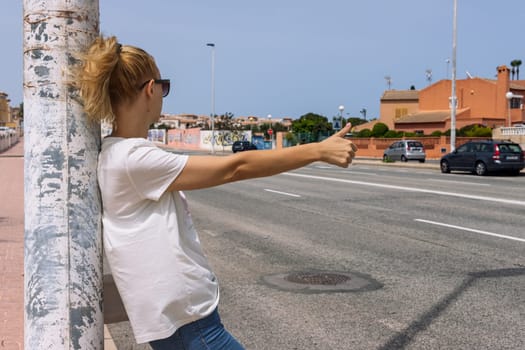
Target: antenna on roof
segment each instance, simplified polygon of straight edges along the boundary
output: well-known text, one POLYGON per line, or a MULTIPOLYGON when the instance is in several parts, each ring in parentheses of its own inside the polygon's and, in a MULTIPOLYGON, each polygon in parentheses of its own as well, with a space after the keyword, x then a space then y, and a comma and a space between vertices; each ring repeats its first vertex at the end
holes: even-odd
POLYGON ((388 75, 384 77, 386 81, 388 88, 388 90, 391 90, 392 79, 391 76, 388 75))
POLYGON ((473 79, 473 76, 467 71, 466 70, 466 74, 469 79, 473 79))
POLYGON ((430 69, 426 69, 425 74, 427 82, 428 80, 429 85, 431 84, 432 80, 432 70, 430 69))

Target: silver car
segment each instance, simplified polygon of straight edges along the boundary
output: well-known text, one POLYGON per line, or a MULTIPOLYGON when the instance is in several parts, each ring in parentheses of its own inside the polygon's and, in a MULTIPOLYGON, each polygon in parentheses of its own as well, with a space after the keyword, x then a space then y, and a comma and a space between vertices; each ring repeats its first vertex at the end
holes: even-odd
POLYGON ((384 152, 383 159, 384 161, 395 160, 400 160, 404 162, 411 160, 417 160, 422 163, 425 162, 426 156, 423 144, 419 141, 413 140, 402 140, 392 143, 384 152))

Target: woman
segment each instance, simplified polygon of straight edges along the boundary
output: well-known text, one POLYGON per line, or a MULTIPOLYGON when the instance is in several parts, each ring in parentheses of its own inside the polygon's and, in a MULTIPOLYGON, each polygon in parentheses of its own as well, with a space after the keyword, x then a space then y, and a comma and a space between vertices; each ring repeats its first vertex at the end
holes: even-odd
POLYGON ((177 155, 160 149, 146 139, 149 126, 160 118, 162 99, 169 94, 170 80, 162 79, 153 57, 139 48, 119 44, 115 37, 98 37, 82 58, 82 66, 78 74, 81 95, 87 115, 96 121, 106 120, 113 123, 113 134, 103 139, 98 166, 98 178, 103 204, 103 235, 106 255, 129 318, 137 343, 149 342, 153 349, 243 349, 240 344, 222 326, 217 310, 219 299, 218 283, 203 252, 182 191, 205 188, 241 180, 272 175, 301 167, 315 161, 322 161, 346 168, 351 162, 357 149, 352 143, 342 137, 349 131, 350 124, 335 135, 321 142, 276 150, 242 152, 226 157, 177 155))

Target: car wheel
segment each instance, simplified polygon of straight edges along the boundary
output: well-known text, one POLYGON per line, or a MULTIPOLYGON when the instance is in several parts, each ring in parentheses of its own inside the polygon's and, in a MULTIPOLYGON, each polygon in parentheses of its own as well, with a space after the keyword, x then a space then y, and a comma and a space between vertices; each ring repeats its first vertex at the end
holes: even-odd
POLYGON ((487 171, 487 168, 485 164, 481 161, 480 161, 476 163, 475 168, 475 173, 479 176, 481 176, 486 175, 487 171))
POLYGON ((448 161, 444 160, 440 162, 440 168, 442 173, 450 173, 451 171, 448 161))
POLYGON ((425 161, 425 159, 420 159, 419 161, 420 163, 424 163, 425 161))
POLYGON ((403 154, 401 157, 401 161, 403 162, 407 162, 408 160, 403 154))

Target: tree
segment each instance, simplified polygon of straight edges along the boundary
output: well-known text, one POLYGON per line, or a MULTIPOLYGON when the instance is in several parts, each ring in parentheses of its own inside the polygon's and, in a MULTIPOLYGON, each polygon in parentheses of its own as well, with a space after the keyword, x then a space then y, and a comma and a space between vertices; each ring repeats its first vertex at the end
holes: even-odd
POLYGON ((312 113, 308 113, 293 121, 292 122, 292 129, 294 133, 317 133, 320 131, 327 131, 332 130, 332 126, 326 117, 316 114, 312 113))
POLYGON ((510 64, 512 67, 511 74, 512 72, 512 80, 514 80, 514 76, 516 73, 516 79, 519 80, 519 67, 522 63, 522 61, 518 59, 515 59, 511 61, 510 64))
POLYGON ((230 112, 226 112, 225 114, 219 116, 214 119, 214 125, 215 129, 220 130, 233 130, 237 128, 234 125, 233 120, 234 114, 230 112))
POLYGON ((345 121, 343 121, 343 126, 347 124, 346 123, 350 122, 352 125, 353 126, 361 125, 362 124, 367 123, 367 119, 358 118, 354 117, 350 117, 352 118, 349 118, 345 121))
POLYGON ((292 122, 292 132, 298 137, 299 143, 303 143, 319 141, 328 136, 333 129, 332 125, 325 116, 320 115, 312 113, 309 113, 302 116, 298 119, 292 122))

